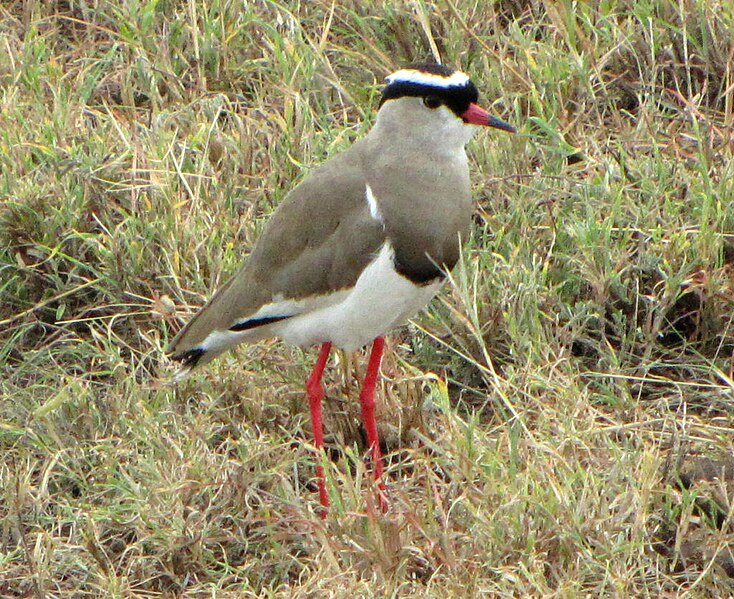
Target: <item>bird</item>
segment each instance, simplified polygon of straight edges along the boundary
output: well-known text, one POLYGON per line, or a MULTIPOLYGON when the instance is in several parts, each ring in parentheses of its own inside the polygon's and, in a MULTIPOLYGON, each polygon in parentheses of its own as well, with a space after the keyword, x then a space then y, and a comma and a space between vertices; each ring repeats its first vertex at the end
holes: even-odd
MULTIPOLYGON (((472 211, 468 160, 465 147, 479 127, 493 127, 513 134, 516 128, 480 107, 478 89, 468 75, 443 64, 415 62, 387 75, 374 124, 365 137, 318 166, 290 191, 276 209, 243 265, 171 341, 166 354, 181 365, 179 373, 184 375, 240 343, 275 337, 302 347, 321 346, 306 384, 315 448, 321 454, 324 442, 321 404, 324 394, 322 379, 333 345, 350 352, 372 344, 360 397, 361 410, 380 506, 385 513, 389 505, 383 477, 381 453, 375 415, 375 396, 386 333, 414 316, 430 302, 460 257, 461 241, 469 235, 472 211)), ((320 459, 315 469, 322 517, 327 513, 330 502, 320 459)))

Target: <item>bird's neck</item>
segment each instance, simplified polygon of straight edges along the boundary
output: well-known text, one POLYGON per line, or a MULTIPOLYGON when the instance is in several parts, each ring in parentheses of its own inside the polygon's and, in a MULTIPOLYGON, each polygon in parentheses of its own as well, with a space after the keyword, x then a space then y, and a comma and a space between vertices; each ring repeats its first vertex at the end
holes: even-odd
POLYGON ((416 119, 412 122, 399 122, 392 114, 385 115, 381 113, 367 137, 368 144, 376 149, 383 148, 389 148, 392 153, 403 154, 406 158, 424 156, 428 159, 433 160, 466 161, 465 147, 474 135, 476 128, 470 125, 466 125, 457 119, 440 122, 426 122, 416 119))

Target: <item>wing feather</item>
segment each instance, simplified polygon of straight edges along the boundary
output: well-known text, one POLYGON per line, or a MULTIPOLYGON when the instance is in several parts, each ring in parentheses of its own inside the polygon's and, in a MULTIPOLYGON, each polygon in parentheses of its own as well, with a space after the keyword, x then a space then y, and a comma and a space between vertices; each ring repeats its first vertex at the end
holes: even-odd
POLYGON ((366 177, 360 159, 360 141, 348 150, 326 162, 292 190, 274 213, 245 264, 212 298, 176 336, 167 350, 172 357, 191 367, 208 362, 232 345, 248 339, 259 339, 268 335, 268 330, 279 321, 325 305, 333 292, 351 287, 386 239, 384 228, 380 222, 371 217, 365 195, 366 177), (223 333, 232 333, 230 342, 225 343, 223 333), (207 348, 207 338, 218 339, 207 348))

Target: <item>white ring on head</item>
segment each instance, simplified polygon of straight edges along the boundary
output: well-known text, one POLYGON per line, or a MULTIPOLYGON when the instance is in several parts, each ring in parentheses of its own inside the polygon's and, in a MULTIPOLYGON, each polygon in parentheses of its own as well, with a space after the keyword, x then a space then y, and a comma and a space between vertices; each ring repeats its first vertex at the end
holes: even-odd
POLYGON ((457 71, 448 76, 421 71, 414 69, 402 69, 390 75, 386 79, 389 84, 400 82, 417 84, 443 88, 464 86, 469 82, 470 78, 464 73, 457 71))

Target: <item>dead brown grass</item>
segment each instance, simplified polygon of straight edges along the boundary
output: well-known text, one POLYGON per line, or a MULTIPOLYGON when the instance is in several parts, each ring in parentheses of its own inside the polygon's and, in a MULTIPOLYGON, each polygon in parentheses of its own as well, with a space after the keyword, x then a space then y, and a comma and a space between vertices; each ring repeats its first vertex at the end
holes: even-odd
POLYGON ((10 597, 181 597, 726 596, 732 594, 732 310, 734 14, 727 2, 465 2, 329 3, 61 0, 5 2, 0 8, 0 440, 0 595, 10 597), (306 171, 366 132, 373 118, 378 83, 396 66, 429 56, 459 66, 478 82, 486 105, 523 129, 515 138, 484 135, 471 146, 477 206, 475 232, 453 281, 428 312, 392 338, 380 408, 393 508, 387 517, 379 516, 365 466, 355 386, 364 358, 341 356, 329 375, 326 413, 331 459, 327 467, 334 508, 325 522, 314 513, 313 461, 303 383, 312 356, 273 342, 242 349, 183 384, 172 385, 160 358, 167 339, 243 259, 274 206, 306 171))

